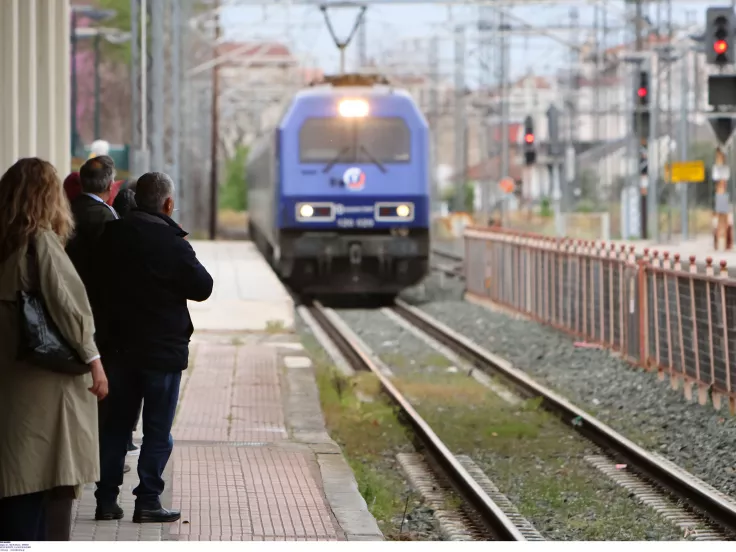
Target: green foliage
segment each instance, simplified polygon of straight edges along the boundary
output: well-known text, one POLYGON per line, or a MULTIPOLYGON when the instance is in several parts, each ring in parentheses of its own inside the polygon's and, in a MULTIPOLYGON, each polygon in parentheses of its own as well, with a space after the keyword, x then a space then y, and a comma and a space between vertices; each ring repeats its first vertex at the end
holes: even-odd
MULTIPOLYGON (((130 0, 97 0, 96 4, 102 9, 116 10, 116 15, 111 19, 102 23, 101 26, 118 29, 124 32, 129 32, 131 28, 130 11, 130 0)), ((103 60, 109 62, 130 63, 131 55, 131 49, 130 42, 119 44, 112 44, 102 39, 101 44, 103 60)))
POLYGON ((541 201, 540 208, 540 216, 545 217, 549 217, 553 216, 553 212, 552 212, 550 199, 548 197, 544 197, 541 201))
POLYGON ((245 171, 245 165, 248 153, 248 148, 242 145, 237 147, 235 154, 231 159, 227 160, 225 170, 224 180, 220 183, 220 208, 241 212, 247 210, 247 185, 245 171))
POLYGON ((597 211, 595 203, 592 201, 587 199, 583 199, 577 203, 575 207, 575 211, 579 213, 592 213, 597 211))
POLYGON ((451 211, 456 212, 463 212, 472 213, 474 210, 475 188, 473 183, 467 182, 465 186, 464 202, 462 206, 457 206, 456 188, 454 186, 443 191, 441 200, 447 203, 451 211))

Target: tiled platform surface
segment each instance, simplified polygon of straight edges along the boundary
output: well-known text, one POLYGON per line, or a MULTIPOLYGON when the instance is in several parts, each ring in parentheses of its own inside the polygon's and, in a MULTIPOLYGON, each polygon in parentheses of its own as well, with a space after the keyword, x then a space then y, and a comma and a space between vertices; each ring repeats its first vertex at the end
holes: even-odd
POLYGON ((132 523, 133 499, 131 492, 137 483, 134 458, 128 458, 133 469, 126 477, 121 493, 121 504, 127 515, 119 522, 94 522, 94 487, 89 485, 75 511, 73 540, 381 540, 381 534, 358 491, 354 478, 338 447, 325 432, 311 365, 299 350, 300 346, 291 335, 243 334, 239 336, 209 333, 197 335, 192 347, 192 362, 182 381, 179 408, 172 433, 175 440, 174 451, 165 475, 167 490, 163 500, 165 505, 182 510, 182 519, 174 524, 137 525, 132 523))
POLYGON ((212 297, 204 303, 190 303, 189 307, 198 330, 219 331, 261 331, 269 327, 278 327, 289 330, 294 326, 294 306, 290 296, 252 243, 235 241, 212 242, 194 241, 192 244, 200 260, 212 274, 215 284, 212 297))
POLYGON ((174 524, 133 525, 133 489, 137 484, 135 458, 129 459, 134 469, 126 475, 120 501, 127 515, 119 522, 94 522, 94 485, 87 488, 74 513, 73 540, 381 540, 381 534, 358 490, 353 475, 339 448, 326 434, 312 367, 292 333, 274 333, 274 325, 268 325, 269 332, 246 332, 259 325, 246 321, 238 325, 232 322, 253 314, 263 322, 274 319, 262 305, 277 305, 281 322, 275 329, 288 329, 293 322, 293 306, 273 290, 259 290, 263 270, 254 262, 256 277, 249 273, 247 257, 257 253, 239 243, 194 245, 206 266, 212 271, 216 282, 215 304, 191 309, 196 333, 192 342, 190 368, 183 374, 178 412, 172 432, 175 440, 174 451, 165 474, 166 490, 162 500, 165 506, 183 510, 181 520, 174 524), (230 325, 238 326, 224 333, 221 329, 230 325), (241 299, 233 298, 236 289, 241 299))

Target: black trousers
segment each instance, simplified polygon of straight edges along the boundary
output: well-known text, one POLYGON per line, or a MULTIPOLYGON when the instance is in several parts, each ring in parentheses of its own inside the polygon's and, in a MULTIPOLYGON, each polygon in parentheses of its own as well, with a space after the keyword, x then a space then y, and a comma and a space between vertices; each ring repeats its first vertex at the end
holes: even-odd
POLYGON ((67 541, 71 540, 71 528, 73 501, 73 498, 50 498, 47 503, 46 512, 46 524, 47 533, 46 540, 51 541, 67 541))
POLYGON ((0 499, 0 541, 17 541, 24 542, 43 541, 47 540, 46 510, 48 493, 44 491, 30 494, 19 495, 0 499))

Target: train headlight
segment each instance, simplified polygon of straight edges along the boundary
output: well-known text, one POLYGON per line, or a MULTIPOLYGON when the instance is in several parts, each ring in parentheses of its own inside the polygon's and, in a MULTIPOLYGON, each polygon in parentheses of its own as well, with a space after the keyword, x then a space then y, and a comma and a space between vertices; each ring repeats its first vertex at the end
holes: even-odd
POLYGON ((299 212, 301 217, 307 218, 311 217, 314 213, 314 209, 311 205, 305 204, 300 207, 300 208, 299 212))
POLYGON ((411 210, 409 206, 403 204, 396 207, 396 214, 400 217, 408 217, 410 214, 411 210))
POLYGON ((339 113, 342 117, 351 118, 366 117, 369 112, 369 105, 365 100, 355 99, 345 99, 340 102, 338 107, 339 113))

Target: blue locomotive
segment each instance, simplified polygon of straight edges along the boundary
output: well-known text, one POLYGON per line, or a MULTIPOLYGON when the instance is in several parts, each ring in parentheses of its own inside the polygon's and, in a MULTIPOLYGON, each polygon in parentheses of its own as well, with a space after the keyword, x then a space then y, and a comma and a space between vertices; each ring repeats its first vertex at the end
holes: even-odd
POLYGON ((383 78, 360 75, 330 77, 297 93, 281 117, 278 126, 263 136, 251 149, 247 164, 249 227, 251 237, 282 278, 301 293, 324 294, 371 294, 391 296, 421 281, 428 272, 430 243, 430 152, 428 126, 420 110, 407 92, 394 88, 383 78))

